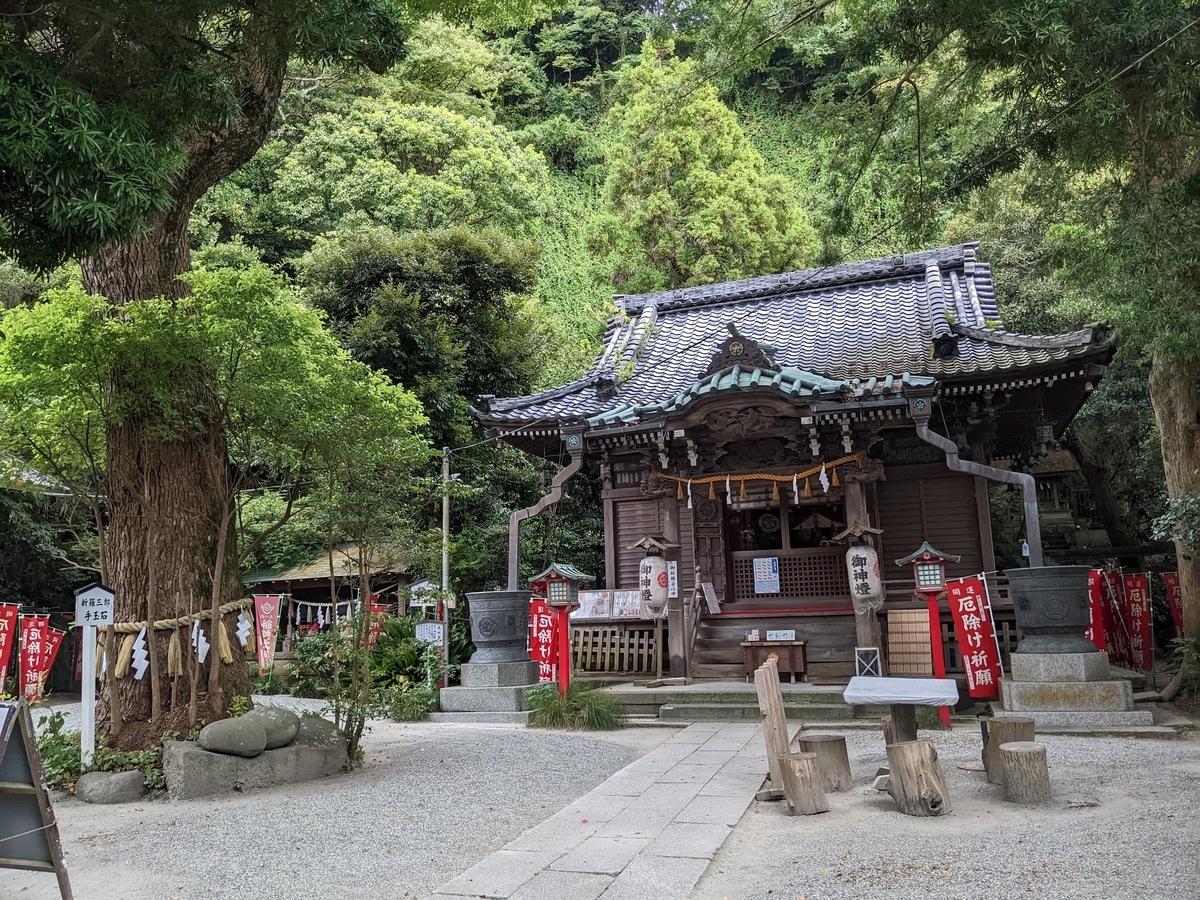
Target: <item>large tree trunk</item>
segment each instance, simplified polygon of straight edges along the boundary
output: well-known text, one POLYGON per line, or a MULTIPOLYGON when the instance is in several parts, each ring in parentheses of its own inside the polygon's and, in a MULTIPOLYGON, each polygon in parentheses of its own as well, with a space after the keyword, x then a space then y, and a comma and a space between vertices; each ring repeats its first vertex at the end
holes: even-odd
MULTIPOLYGON (((1112 487, 1111 471, 1105 460, 1071 427, 1063 435, 1063 443, 1075 459, 1086 482, 1100 523, 1105 530, 1113 547, 1133 547, 1141 543, 1135 530, 1130 525, 1127 512, 1123 508, 1112 487)), ((1135 556, 1131 558, 1121 557, 1120 564, 1135 567, 1139 560, 1135 556)))
MULTIPOLYGON (((1197 394, 1200 383, 1200 360, 1154 354, 1150 372, 1150 393, 1160 436, 1168 496, 1174 498, 1200 491, 1200 443, 1197 394)), ((1176 542, 1182 601, 1184 634, 1200 637, 1200 555, 1181 542, 1176 542)))
MULTIPOLYGON (((193 423, 199 418, 199 433, 169 438, 153 413, 134 414, 108 427, 106 448, 109 525, 108 561, 118 623, 146 620, 151 571, 155 579, 156 618, 160 620, 207 611, 205 631, 211 630, 212 599, 228 602, 238 590, 234 542, 226 542, 224 564, 216 567, 226 479, 212 476, 227 466, 223 424, 212 415, 204 422, 208 384, 203 373, 181 366, 173 389, 193 423), (145 548, 152 547, 153 565, 145 548)), ((177 278, 191 269, 187 225, 194 203, 208 190, 250 159, 266 139, 278 104, 290 48, 290 35, 270 15, 251 17, 232 80, 242 116, 186 137, 187 161, 173 188, 173 203, 144 233, 107 247, 80 262, 86 290, 105 297, 115 308, 136 300, 163 297, 176 300, 187 294, 187 286, 177 278)), ((109 732, 118 745, 129 748, 153 745, 166 729, 188 732, 196 715, 209 719, 225 716, 232 698, 249 693, 249 678, 240 647, 234 646, 234 664, 221 667, 218 709, 208 706, 208 667, 219 664, 219 634, 206 634, 211 646, 205 667, 185 666, 186 678, 197 680, 205 698, 187 715, 192 683, 173 693, 165 664, 170 630, 152 635, 151 651, 159 661, 159 698, 179 697, 179 708, 165 708, 159 720, 153 722, 150 673, 140 683, 129 676, 116 682, 123 723, 109 732)), ((109 678, 100 699, 102 716, 108 713, 113 680, 109 678)), ((194 652, 185 638, 183 653, 194 652)))

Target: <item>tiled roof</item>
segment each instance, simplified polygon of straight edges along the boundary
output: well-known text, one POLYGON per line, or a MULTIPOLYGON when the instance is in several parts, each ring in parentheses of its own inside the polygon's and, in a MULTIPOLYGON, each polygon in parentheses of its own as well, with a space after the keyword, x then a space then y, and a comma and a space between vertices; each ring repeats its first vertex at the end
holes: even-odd
MULTIPOLYGON (((609 324, 603 349, 589 374, 569 384, 529 397, 502 399, 482 398, 478 416, 493 425, 590 419, 595 423, 615 423, 641 417, 637 410, 662 409, 685 403, 705 387, 702 376, 716 347, 727 337, 730 324, 756 344, 771 347, 776 367, 765 386, 797 391, 840 391, 843 384, 856 391, 873 378, 872 393, 884 379, 931 375, 942 382, 1041 368, 1107 349, 1107 337, 1097 326, 1050 337, 1005 332, 1000 321, 989 265, 975 260, 976 243, 900 256, 645 295, 617 297, 621 313, 609 324), (817 375, 821 383, 805 384, 817 375)), ((739 379, 749 379, 754 373, 740 372, 739 379)))
POLYGON ((778 371, 757 369, 746 371, 735 365, 731 370, 703 377, 678 394, 662 402, 639 405, 622 405, 588 418, 588 423, 592 428, 632 423, 679 413, 692 402, 714 394, 730 391, 759 389, 774 390, 791 399, 871 402, 875 400, 898 398, 906 384, 931 384, 933 379, 921 376, 909 376, 844 380, 837 381, 792 368, 784 368, 778 371))

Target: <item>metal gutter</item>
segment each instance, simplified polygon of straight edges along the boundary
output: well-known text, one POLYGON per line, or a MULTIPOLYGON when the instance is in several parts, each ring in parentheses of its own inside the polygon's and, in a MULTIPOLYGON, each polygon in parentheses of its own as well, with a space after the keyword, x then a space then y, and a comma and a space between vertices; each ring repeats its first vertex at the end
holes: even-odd
POLYGON ((581 470, 584 444, 581 426, 562 430, 563 443, 570 455, 570 462, 553 479, 550 491, 530 507, 513 512, 510 517, 509 532, 508 576, 507 590, 513 591, 519 590, 519 533, 521 521, 535 517, 547 507, 561 500, 566 482, 581 470))
POLYGON ((919 438, 945 452, 947 467, 952 470, 1003 483, 1019 485, 1022 489, 1030 567, 1043 567, 1043 557, 1035 478, 1030 474, 1011 471, 960 459, 957 444, 931 430, 928 423, 932 414, 934 388, 909 389, 909 410, 919 438))

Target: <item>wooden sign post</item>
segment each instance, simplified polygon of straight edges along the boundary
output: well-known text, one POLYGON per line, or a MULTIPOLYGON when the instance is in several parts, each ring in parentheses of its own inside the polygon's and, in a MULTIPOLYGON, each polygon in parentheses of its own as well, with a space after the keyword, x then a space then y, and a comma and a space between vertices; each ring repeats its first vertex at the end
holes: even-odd
POLYGON ((91 764, 95 746, 95 708, 97 627, 114 625, 115 594, 100 584, 91 584, 75 591, 76 611, 76 626, 82 628, 81 714, 81 761, 84 768, 91 764))
POLYGON ((29 707, 24 701, 0 702, 0 810, 0 867, 56 873, 63 900, 74 900, 64 861, 56 821, 46 788, 29 707))

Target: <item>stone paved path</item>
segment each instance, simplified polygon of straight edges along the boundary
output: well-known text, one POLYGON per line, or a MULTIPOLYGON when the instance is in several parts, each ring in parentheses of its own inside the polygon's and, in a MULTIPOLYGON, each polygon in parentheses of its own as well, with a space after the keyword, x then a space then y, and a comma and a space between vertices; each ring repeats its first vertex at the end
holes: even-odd
POLYGON ((768 769, 759 724, 707 722, 694 724, 613 776, 580 799, 436 890, 434 897, 482 897, 503 900, 636 900, 686 897, 762 785, 768 769))

